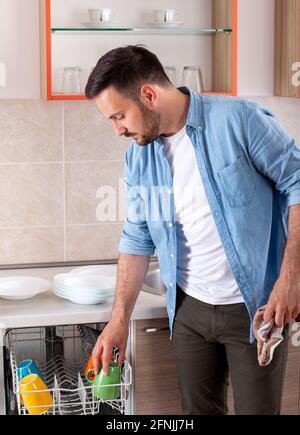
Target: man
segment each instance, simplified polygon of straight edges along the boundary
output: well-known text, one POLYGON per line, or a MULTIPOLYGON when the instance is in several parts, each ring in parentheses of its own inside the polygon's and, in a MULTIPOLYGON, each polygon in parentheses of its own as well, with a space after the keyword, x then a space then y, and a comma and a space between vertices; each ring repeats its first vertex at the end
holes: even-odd
POLYGON ((273 360, 268 367, 259 367, 253 329, 253 319, 258 309, 267 303, 264 321, 274 319, 277 326, 287 325, 300 313, 300 150, 267 110, 254 103, 237 98, 197 94, 185 88, 177 89, 170 83, 158 58, 143 47, 129 46, 110 51, 100 59, 89 79, 85 95, 94 101, 106 118, 111 120, 117 134, 133 138, 125 156, 125 181, 128 187, 128 215, 120 242, 116 292, 111 319, 99 338, 93 354, 96 373, 102 353, 104 373, 108 372, 109 355, 113 346, 119 347, 119 364, 124 361, 130 317, 149 264, 149 259, 156 247, 163 281, 167 289, 167 306, 171 335, 174 340, 183 410, 185 414, 223 414, 227 413, 226 396, 228 375, 230 371, 237 414, 279 414, 287 350, 287 327, 283 328, 285 339, 276 350, 273 360))

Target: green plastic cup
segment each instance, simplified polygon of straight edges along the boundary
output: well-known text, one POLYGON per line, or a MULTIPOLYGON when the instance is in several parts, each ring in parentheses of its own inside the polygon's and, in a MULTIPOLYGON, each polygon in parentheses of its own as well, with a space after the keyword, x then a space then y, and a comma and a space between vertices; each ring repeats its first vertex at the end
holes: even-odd
POLYGON ((121 369, 117 363, 113 362, 109 362, 109 374, 105 377, 102 367, 98 375, 93 378, 92 380, 91 376, 94 372, 93 368, 86 373, 86 378, 89 383, 93 385, 92 391, 94 396, 100 399, 105 400, 117 400, 120 394, 121 373, 121 369))

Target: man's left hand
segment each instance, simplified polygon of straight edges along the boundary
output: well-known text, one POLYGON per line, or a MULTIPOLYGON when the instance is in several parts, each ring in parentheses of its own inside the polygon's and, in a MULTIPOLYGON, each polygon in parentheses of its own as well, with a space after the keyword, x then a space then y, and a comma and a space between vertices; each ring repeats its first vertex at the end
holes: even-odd
POLYGON ((295 319, 299 316, 300 312, 300 276, 292 274, 282 271, 282 272, 275 285, 270 295, 264 316, 264 321, 267 322, 274 318, 275 318, 275 323, 277 327, 281 327, 295 319))

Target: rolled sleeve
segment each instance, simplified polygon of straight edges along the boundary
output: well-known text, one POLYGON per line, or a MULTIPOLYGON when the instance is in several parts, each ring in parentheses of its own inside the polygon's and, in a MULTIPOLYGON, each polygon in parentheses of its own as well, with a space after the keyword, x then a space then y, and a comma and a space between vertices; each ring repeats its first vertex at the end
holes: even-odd
POLYGON ((294 205, 299 205, 300 203, 300 189, 298 189, 292 192, 288 195, 288 206, 290 207, 294 205))
POLYGON ((121 239, 119 245, 119 252, 135 255, 148 256, 153 256, 155 248, 151 239, 147 225, 142 223, 137 224, 130 222, 127 220, 124 225, 121 239))
POLYGON ((146 208, 144 203, 145 199, 141 192, 142 188, 134 183, 129 164, 129 153, 127 152, 125 157, 124 174, 124 180, 126 185, 127 197, 127 218, 124 224, 122 235, 119 245, 119 252, 135 255, 150 256, 154 255, 155 247, 151 237, 145 216, 145 210, 146 208))
POLYGON ((250 157, 257 169, 274 182, 277 190, 283 195, 287 196, 287 202, 289 206, 300 204, 300 150, 297 146, 294 139, 287 134, 271 112, 256 103, 247 103, 245 106, 246 132, 248 143, 250 157))

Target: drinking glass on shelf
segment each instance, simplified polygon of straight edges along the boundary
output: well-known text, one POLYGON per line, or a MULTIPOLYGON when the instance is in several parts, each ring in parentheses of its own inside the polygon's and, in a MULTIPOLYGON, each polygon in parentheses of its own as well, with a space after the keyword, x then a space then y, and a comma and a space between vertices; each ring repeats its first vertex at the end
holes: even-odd
POLYGON ((176 86, 177 81, 176 78, 176 68, 173 66, 165 66, 164 68, 167 75, 169 79, 174 86, 176 86))
POLYGON ((154 16, 155 22, 161 23, 166 21, 166 11, 164 10, 154 10, 154 16))
POLYGON ((80 79, 81 75, 81 68, 77 67, 65 67, 63 71, 62 93, 71 95, 76 94, 80 94, 81 92, 81 83, 80 79))
POLYGON ((189 88, 194 91, 199 93, 203 93, 204 91, 203 79, 202 74, 201 68, 198 66, 185 66, 183 70, 183 76, 182 85, 189 88))

